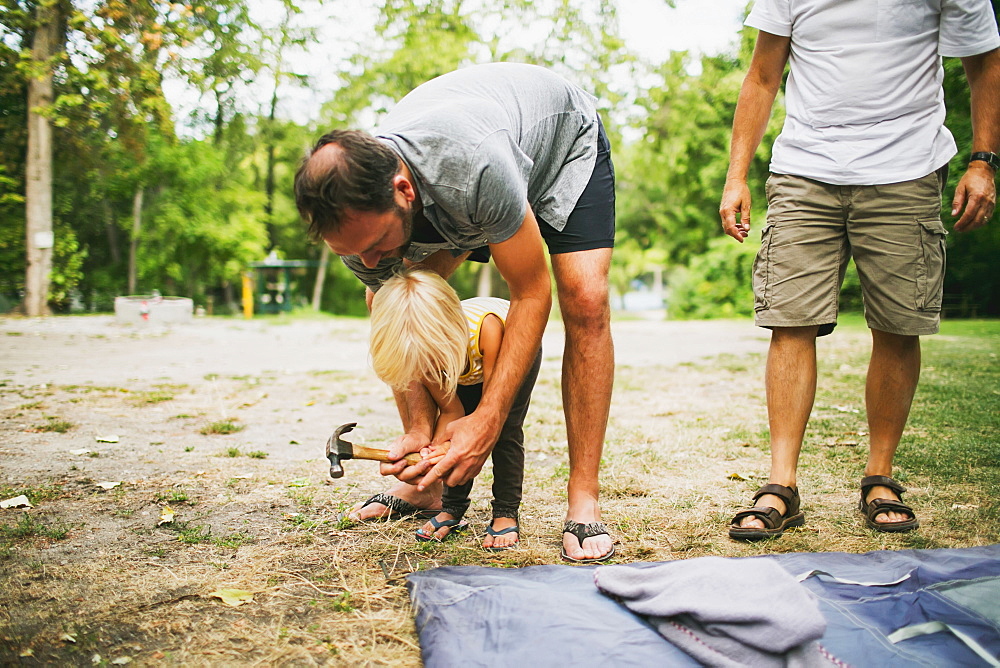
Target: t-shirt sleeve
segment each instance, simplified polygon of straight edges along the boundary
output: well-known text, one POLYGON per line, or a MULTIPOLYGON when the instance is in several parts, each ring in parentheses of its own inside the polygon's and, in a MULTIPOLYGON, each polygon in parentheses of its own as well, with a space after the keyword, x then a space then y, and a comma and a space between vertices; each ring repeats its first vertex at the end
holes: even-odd
POLYGON ((495 132, 483 141, 477 149, 471 161, 469 181, 466 191, 466 207, 475 226, 483 231, 488 244, 500 243, 510 238, 519 228, 527 211, 527 184, 532 162, 512 143, 507 132, 495 132))
POLYGON ((938 53, 943 57, 964 57, 980 54, 1000 47, 1000 36, 991 3, 986 0, 943 0, 941 7, 941 14, 938 53))
POLYGON ((371 269, 365 266, 358 256, 341 256, 342 263, 349 268, 363 284, 374 292, 378 291, 384 281, 391 277, 398 271, 402 261, 398 258, 383 258, 376 267, 371 269))
POLYGON ((789 0, 757 0, 744 23, 748 26, 772 34, 786 37, 791 36, 792 24, 789 0))

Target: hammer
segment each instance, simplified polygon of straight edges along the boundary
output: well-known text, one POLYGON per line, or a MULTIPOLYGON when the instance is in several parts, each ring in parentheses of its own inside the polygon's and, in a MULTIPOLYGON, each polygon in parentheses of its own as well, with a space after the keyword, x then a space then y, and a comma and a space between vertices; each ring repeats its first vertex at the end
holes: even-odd
MULTIPOLYGON (((335 478, 343 477, 344 470, 340 462, 351 459, 360 459, 384 462, 390 462, 395 461, 389 459, 387 450, 355 445, 341 438, 342 434, 352 431, 358 423, 347 423, 338 427, 327 442, 326 447, 326 456, 330 462, 330 477, 335 478)), ((423 460, 419 453, 409 453, 403 459, 413 466, 423 460)))

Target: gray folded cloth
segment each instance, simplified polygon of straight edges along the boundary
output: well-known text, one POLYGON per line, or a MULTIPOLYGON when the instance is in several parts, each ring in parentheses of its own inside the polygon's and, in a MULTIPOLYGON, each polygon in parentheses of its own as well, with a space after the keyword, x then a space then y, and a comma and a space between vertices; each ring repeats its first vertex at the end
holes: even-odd
POLYGON ((709 666, 805 667, 843 665, 816 642, 825 633, 826 623, 812 594, 779 565, 767 559, 729 559, 717 557, 704 557, 671 562, 648 568, 628 566, 606 566, 595 569, 595 583, 600 591, 619 600, 632 612, 646 616, 661 635, 697 660, 709 666))

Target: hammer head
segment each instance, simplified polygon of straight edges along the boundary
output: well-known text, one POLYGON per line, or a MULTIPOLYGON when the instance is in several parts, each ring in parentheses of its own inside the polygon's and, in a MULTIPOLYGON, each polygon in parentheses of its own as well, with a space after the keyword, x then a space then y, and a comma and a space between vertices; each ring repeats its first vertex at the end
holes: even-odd
POLYGON ((354 455, 353 444, 342 439, 340 435, 352 431, 357 425, 357 423, 347 423, 338 427, 327 442, 326 447, 326 456, 330 462, 330 476, 333 478, 341 478, 344 474, 344 470, 341 464, 341 461, 352 459, 354 455))

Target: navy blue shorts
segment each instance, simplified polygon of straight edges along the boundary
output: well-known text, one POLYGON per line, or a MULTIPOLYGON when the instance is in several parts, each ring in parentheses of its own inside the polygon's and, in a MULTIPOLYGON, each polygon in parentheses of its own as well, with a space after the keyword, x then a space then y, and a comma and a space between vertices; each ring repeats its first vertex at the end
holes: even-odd
POLYGON ((613 248, 615 236, 615 174, 608 140, 603 125, 599 119, 598 150, 595 166, 591 178, 562 230, 557 230, 543 220, 538 220, 540 232, 548 247, 550 255, 602 248, 613 248))
MULTIPOLYGON (((539 229, 551 255, 602 248, 613 248, 615 236, 615 173, 610 151, 610 144, 603 126, 599 119, 598 142, 598 151, 594 169, 591 178, 570 215, 563 230, 557 230, 543 220, 538 218, 539 229)), ((490 258, 489 246, 473 250, 468 259, 479 262, 488 262, 490 258)))

